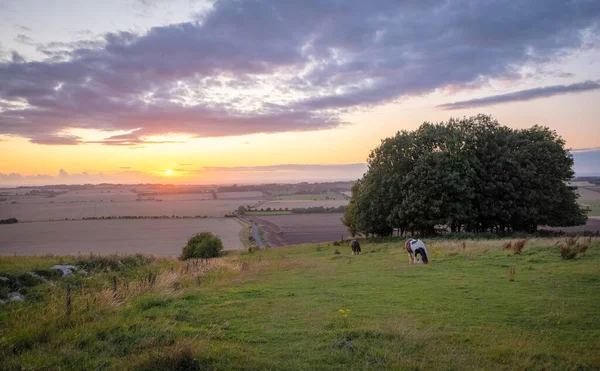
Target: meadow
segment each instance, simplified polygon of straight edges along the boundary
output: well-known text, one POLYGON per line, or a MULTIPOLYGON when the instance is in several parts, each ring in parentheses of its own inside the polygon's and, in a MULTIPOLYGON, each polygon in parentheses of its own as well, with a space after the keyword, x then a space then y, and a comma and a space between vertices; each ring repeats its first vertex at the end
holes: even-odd
POLYGON ((178 256, 189 237, 203 231, 210 231, 222 238, 225 249, 235 250, 244 248, 238 236, 242 226, 231 218, 221 218, 219 219, 170 219, 124 220, 90 220, 20 223, 0 226, 0 255, 39 255, 52 254, 56 255, 97 254, 125 254, 144 253, 165 256, 178 256))
POLYGON ((400 241, 362 242, 363 254, 350 256, 350 247, 313 244, 232 254, 205 262, 182 262, 170 259, 74 257, 0 257, 0 272, 12 277, 38 268, 39 272, 59 262, 80 264, 89 273, 28 287, 25 303, 11 303, 0 307, 0 356, 3 369, 128 369, 281 370, 482 369, 491 370, 524 369, 533 370, 600 369, 600 293, 600 240, 595 239, 584 255, 572 260, 562 260, 556 245, 565 239, 530 239, 519 256, 503 248, 504 240, 456 241, 426 240, 431 256, 430 265, 409 265, 400 241), (72 311, 69 317, 65 312, 65 284, 72 286, 72 311), (112 293, 113 275, 117 280, 117 294, 112 293))

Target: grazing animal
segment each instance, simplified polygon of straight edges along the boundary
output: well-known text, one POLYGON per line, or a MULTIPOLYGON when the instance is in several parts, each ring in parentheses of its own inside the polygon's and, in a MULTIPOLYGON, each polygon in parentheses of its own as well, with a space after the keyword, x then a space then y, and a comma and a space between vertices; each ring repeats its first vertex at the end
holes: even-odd
POLYGON ((354 239, 350 242, 350 246, 352 250, 352 254, 360 254, 361 250, 361 248, 359 242, 355 239, 354 239))
POLYGON ((409 256, 409 264, 421 264, 421 262, 428 265, 428 254, 424 243, 419 239, 410 239, 406 241, 405 246, 409 256), (415 256, 420 254, 420 259, 415 262, 415 256))

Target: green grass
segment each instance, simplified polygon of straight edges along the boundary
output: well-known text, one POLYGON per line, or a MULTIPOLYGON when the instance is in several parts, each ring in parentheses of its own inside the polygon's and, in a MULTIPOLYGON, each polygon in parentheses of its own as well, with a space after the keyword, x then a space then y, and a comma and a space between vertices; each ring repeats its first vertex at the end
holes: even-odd
POLYGON ((259 216, 278 215, 290 215, 293 213, 290 211, 249 211, 245 213, 247 214, 246 215, 255 216, 259 216))
POLYGON ((333 193, 328 193, 326 194, 299 194, 283 195, 277 196, 276 200, 344 200, 347 198, 341 194, 333 193))
MULTIPOLYGON (((504 241, 467 241, 464 249, 461 241, 425 241, 432 256, 430 265, 410 265, 400 242, 362 243, 363 255, 352 256, 348 247, 340 246, 341 254, 334 254, 335 247, 324 244, 262 250, 253 254, 231 254, 197 269, 185 263, 160 259, 133 270, 97 272, 91 278, 77 277, 69 279, 73 289, 73 312, 70 318, 64 317, 64 282, 38 285, 36 295, 24 303, 12 303, 0 309, 0 369, 218 369, 241 370, 456 369, 600 369, 600 240, 596 239, 584 256, 568 261, 561 260, 555 239, 530 239, 520 256, 501 249, 504 241), (120 283, 131 282, 129 291, 120 286, 118 303, 99 291, 110 288, 112 275, 117 275, 120 283), (137 285, 150 271, 160 272, 155 288, 137 285), (515 267, 515 282, 509 281, 508 269, 515 267), (339 310, 351 309, 346 318, 339 310)), ((0 273, 17 266, 23 268, 45 268, 40 258, 7 257, 0 259, 0 273)))

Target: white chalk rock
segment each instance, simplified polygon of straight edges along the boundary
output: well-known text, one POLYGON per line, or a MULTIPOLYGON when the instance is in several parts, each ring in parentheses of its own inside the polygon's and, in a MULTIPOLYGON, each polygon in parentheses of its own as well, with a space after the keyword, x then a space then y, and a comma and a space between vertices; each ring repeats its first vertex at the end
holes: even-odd
POLYGON ((19 292, 13 292, 9 294, 8 300, 12 302, 16 301, 21 302, 23 302, 25 298, 24 298, 23 294, 22 296, 19 292))
POLYGON ((62 272, 62 276, 64 277, 69 275, 74 271, 76 270, 76 267, 72 265, 56 265, 52 267, 49 269, 54 269, 59 270, 62 272))

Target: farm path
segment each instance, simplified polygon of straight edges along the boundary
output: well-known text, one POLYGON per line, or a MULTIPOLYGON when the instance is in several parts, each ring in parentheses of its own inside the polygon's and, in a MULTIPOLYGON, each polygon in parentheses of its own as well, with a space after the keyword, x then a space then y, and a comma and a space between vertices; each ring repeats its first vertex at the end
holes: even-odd
POLYGON ((266 248, 262 241, 260 237, 258 228, 256 224, 252 222, 251 222, 253 237, 260 249, 266 248))

